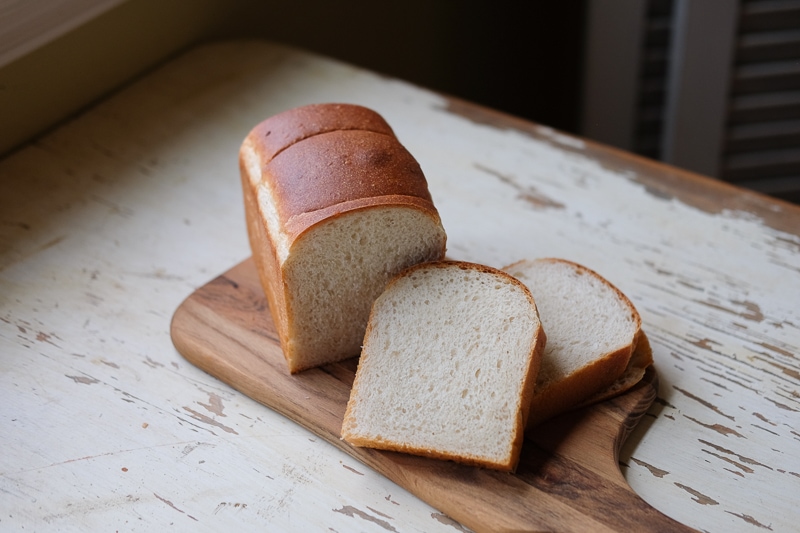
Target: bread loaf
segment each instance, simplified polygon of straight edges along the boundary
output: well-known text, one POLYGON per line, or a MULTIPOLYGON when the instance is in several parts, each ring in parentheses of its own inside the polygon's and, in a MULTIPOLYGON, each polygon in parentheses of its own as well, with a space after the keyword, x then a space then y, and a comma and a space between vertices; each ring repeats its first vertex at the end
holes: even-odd
POLYGON ((371 305, 390 278, 408 266, 444 257, 446 235, 419 164, 398 140, 382 116, 364 107, 342 104, 318 104, 289 110, 263 121, 252 130, 242 144, 239 157, 248 234, 253 255, 289 369, 292 373, 359 354, 371 305))
MULTIPOLYGON (((620 392, 635 383, 630 382, 638 371, 633 364, 631 376, 615 384, 625 373, 638 342, 642 337, 640 316, 630 300, 609 282, 590 269, 566 260, 550 258, 520 261, 503 269, 524 283, 532 293, 537 305, 548 341, 545 349, 528 420, 528 428, 564 411, 583 405, 602 390, 606 397, 620 392)), ((638 363, 644 364, 650 357, 649 345, 643 345, 638 363)))
POLYGON ((528 290, 517 280, 499 270, 476 264, 444 261, 414 266, 393 279, 373 306, 355 379, 342 427, 342 439, 354 445, 399 451, 508 471, 516 468, 524 435, 524 426, 545 339, 535 304, 528 290))

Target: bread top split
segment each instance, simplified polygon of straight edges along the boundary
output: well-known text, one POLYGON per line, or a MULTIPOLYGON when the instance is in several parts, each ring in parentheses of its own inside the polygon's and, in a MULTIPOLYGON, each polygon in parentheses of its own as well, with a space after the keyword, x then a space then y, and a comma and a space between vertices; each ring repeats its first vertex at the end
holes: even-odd
POLYGON ((265 163, 271 161, 276 155, 290 146, 312 136, 335 131, 347 131, 352 130, 373 132, 395 137, 392 129, 382 116, 370 109, 359 105, 327 103, 325 104, 312 104, 287 110, 268 118, 254 127, 248 136, 252 140, 255 150, 260 153, 265 163))
POLYGON ((390 127, 379 114, 362 106, 347 104, 315 104, 288 110, 265 120, 250 131, 240 150, 240 163, 252 186, 260 189, 260 201, 268 203, 273 211, 277 228, 289 243, 317 222, 350 210, 367 208, 374 205, 408 205, 424 211, 433 217, 438 218, 423 172, 418 162, 401 144, 390 127))
POLYGON ((476 264, 445 261, 418 265, 403 272, 390 283, 373 307, 356 376, 343 423, 342 438, 352 444, 428 456, 508 471, 516 467, 521 449, 525 420, 545 339, 534 300, 523 284, 499 270, 476 264))

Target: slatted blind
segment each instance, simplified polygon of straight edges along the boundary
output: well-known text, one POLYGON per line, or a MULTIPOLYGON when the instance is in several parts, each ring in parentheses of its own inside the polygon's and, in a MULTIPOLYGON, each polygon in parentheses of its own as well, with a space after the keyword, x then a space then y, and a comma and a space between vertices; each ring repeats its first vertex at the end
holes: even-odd
POLYGON ((729 104, 720 177, 725 180, 795 202, 800 202, 800 0, 746 0, 741 3, 729 104))
MULTIPOLYGON (((737 15, 733 20, 730 81, 724 95, 725 109, 719 129, 722 136, 717 177, 721 179, 793 202, 800 203, 800 0, 738 0, 737 15)), ((623 147, 650 158, 668 160, 666 152, 668 122, 675 119, 670 114, 670 66, 681 59, 676 56, 676 40, 680 31, 677 11, 680 0, 647 0, 641 28, 641 53, 638 60, 632 145, 623 147)), ((701 39, 693 44, 703 46, 707 41, 701 39)), ((697 50, 688 50, 687 54, 695 54, 697 50)))
POLYGON ((632 149, 637 153, 655 159, 660 159, 665 117, 669 67, 671 38, 673 26, 673 0, 648 0, 644 25, 642 29, 642 53, 640 57, 638 100, 636 104, 633 145, 632 149))

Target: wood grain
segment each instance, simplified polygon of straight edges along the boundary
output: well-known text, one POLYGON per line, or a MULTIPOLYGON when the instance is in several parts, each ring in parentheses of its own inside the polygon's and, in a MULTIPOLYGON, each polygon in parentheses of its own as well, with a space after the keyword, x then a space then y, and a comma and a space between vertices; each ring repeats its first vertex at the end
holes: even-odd
POLYGON ((175 310, 170 331, 176 348, 190 362, 252 398, 290 418, 474 531, 687 531, 691 530, 657 511, 632 492, 618 468, 618 455, 621 445, 654 400, 657 388, 657 374, 652 368, 639 385, 624 396, 550 420, 526 441, 517 473, 508 474, 404 454, 352 447, 338 437, 357 362, 353 359, 294 375, 288 373, 252 260, 248 259, 194 292, 175 310))

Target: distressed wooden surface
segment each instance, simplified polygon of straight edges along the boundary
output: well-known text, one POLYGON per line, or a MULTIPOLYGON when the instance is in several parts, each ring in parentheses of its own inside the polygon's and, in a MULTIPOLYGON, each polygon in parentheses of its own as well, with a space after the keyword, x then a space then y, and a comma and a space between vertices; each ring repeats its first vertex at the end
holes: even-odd
POLYGON ((653 366, 634 390, 614 399, 557 417, 538 426, 526 440, 517 470, 512 474, 410 455, 352 446, 340 439, 342 422, 357 366, 356 358, 291 375, 285 360, 253 260, 249 259, 210 281, 187 298, 176 311, 171 324, 171 336, 180 353, 190 362, 247 395, 291 419, 476 532, 515 531, 693 531, 655 510, 630 489, 618 467, 618 451, 627 436, 650 407, 657 393, 657 375, 653 366))
POLYGON ((312 434, 188 364, 171 345, 168 322, 181 301, 206 282, 249 256, 235 154, 241 141, 256 121, 290 107, 313 102, 340 101, 364 104, 382 113, 423 167, 449 237, 448 256, 498 267, 526 257, 561 256, 587 265, 620 287, 637 304, 652 344, 660 381, 659 396, 622 451, 621 466, 631 487, 656 508, 684 524, 706 531, 791 531, 797 528, 800 470, 800 209, 339 63, 273 45, 253 42, 210 45, 187 53, 0 161, 0 378, 3 456, 0 460, 0 528, 7 530, 151 530, 168 526, 189 530, 249 529, 343 531, 454 531, 462 526, 312 434))

